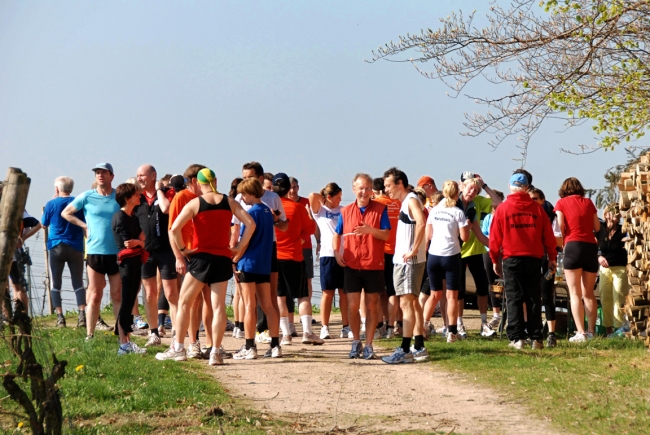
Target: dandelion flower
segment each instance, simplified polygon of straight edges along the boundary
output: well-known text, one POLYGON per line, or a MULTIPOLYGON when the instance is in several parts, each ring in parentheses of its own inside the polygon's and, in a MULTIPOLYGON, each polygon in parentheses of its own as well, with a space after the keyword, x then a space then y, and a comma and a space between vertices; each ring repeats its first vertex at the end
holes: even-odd
POLYGON ((76 371, 78 372, 79 371, 83 370, 84 366, 82 365, 80 365, 76 367, 75 370, 76 371))
POLYGON ((24 422, 19 422, 17 426, 18 428, 22 428, 24 426, 24 422))

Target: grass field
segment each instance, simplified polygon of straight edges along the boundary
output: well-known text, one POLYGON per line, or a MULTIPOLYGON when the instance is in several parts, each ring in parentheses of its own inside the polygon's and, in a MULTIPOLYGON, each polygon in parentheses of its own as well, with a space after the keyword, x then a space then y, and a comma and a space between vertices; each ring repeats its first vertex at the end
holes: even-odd
MULTIPOLYGON (((65 329, 41 329, 34 347, 38 360, 43 361, 43 355, 51 348, 59 359, 68 360, 65 378, 60 382, 64 415, 64 433, 79 434, 115 434, 120 433, 137 434, 190 432, 194 434, 224 432, 230 434, 265 434, 270 429, 282 433, 281 422, 271 422, 265 415, 245 409, 222 388, 209 373, 206 365, 194 362, 180 363, 161 362, 154 359, 154 354, 164 347, 151 348, 145 356, 117 356, 117 338, 110 333, 98 333, 92 342, 84 342, 85 332, 70 327, 65 329)), ((22 426, 23 433, 28 431, 28 420, 2 414, 0 419, 1 429, 7 434, 22 426)), ((7 345, 0 345, 0 357, 8 370, 15 371, 15 358, 11 357, 7 345)), ((10 399, 0 400, 0 412, 24 413, 10 399)))
MULTIPOLYGON (((549 421, 558 429, 577 434, 650 434, 650 355, 640 342, 621 340, 596 339, 583 345, 570 345, 566 339, 560 340, 557 348, 538 351, 527 350, 519 351, 509 348, 507 340, 487 339, 479 337, 477 331, 472 331, 468 340, 448 344, 440 336, 425 342, 434 364, 457 374, 463 374, 468 380, 492 387, 499 392, 508 394, 509 398, 527 407, 531 413, 549 421)), ((479 400, 496 400, 488 396, 479 400)))

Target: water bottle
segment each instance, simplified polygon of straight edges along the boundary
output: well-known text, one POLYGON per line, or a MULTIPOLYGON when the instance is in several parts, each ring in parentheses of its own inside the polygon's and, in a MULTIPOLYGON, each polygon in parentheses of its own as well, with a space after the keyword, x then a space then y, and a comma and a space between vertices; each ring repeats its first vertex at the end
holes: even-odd
POLYGON ((556 282, 562 282, 563 280, 563 276, 564 268, 563 263, 564 253, 560 252, 557 257, 557 263, 555 279, 556 282))

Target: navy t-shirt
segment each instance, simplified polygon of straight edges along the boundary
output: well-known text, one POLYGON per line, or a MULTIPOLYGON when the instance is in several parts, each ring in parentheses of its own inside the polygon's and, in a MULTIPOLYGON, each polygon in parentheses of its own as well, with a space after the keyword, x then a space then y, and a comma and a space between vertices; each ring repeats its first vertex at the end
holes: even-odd
MULTIPOLYGON (((82 228, 67 221, 61 215, 62 211, 76 198, 73 197, 59 197, 48 201, 45 205, 41 222, 43 226, 49 226, 47 246, 48 251, 52 249, 60 243, 64 243, 76 250, 82 252, 84 251, 84 236, 82 228)), ((85 223, 84 214, 81 209, 73 215, 85 223)))
MULTIPOLYGON (((262 203, 253 205, 247 212, 255 220, 256 227, 243 256, 239 261, 236 268, 241 271, 263 275, 269 275, 271 272, 271 262, 273 246, 274 228, 273 214, 268 206, 262 203)), ((246 227, 242 224, 240 236, 244 233, 246 227)))

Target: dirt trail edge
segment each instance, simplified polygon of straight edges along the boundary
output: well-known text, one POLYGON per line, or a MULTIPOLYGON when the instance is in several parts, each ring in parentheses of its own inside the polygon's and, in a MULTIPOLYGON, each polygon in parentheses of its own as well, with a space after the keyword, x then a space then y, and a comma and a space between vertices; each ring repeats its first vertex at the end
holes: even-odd
MULTIPOLYGON (((559 434, 549 424, 534 416, 511 399, 488 388, 476 386, 463 375, 453 374, 429 363, 421 363, 393 366, 379 361, 348 360, 351 340, 335 338, 320 346, 302 345, 299 338, 295 338, 292 346, 283 346, 284 358, 272 360, 261 358, 268 345, 259 343, 259 359, 247 361, 226 360, 226 365, 212 368, 215 378, 236 397, 244 400, 249 405, 264 412, 271 418, 277 416, 300 425, 303 433, 334 431, 378 433, 415 430, 446 433, 473 434, 531 434, 548 435, 559 434)), ((223 343, 228 351, 240 348, 244 341, 233 339, 228 332, 223 343)), ((340 316, 333 316, 330 329, 337 338, 340 331, 340 316)), ((381 357, 390 353, 388 349, 380 348, 382 342, 377 342, 374 349, 381 357)), ((301 336, 300 326, 295 324, 301 336)))

